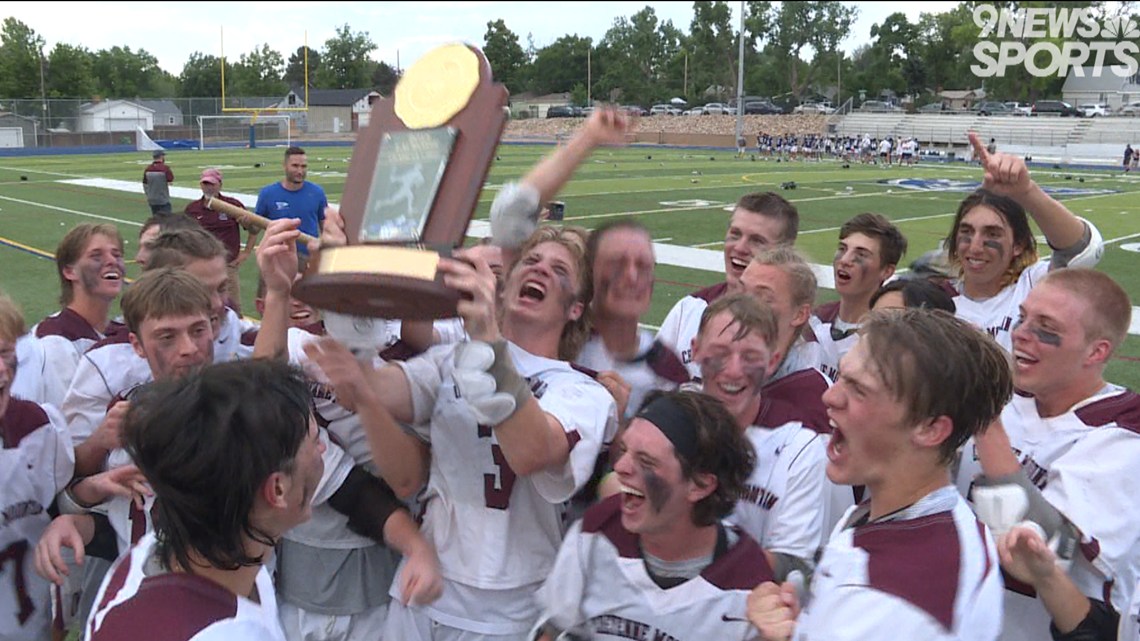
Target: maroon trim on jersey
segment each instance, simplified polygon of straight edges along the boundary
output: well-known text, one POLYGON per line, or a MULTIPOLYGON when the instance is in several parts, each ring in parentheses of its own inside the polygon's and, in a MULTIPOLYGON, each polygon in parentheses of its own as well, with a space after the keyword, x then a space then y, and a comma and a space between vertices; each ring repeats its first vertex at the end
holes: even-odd
POLYGON ((814 315, 823 323, 834 323, 839 316, 840 306, 840 301, 832 301, 818 306, 814 311, 814 315))
POLYGON ((687 368, 681 359, 671 348, 659 341, 654 341, 646 355, 645 359, 651 370, 659 377, 679 385, 690 382, 692 378, 687 368))
POLYGON ((581 435, 577 429, 565 432, 565 436, 568 443, 568 452, 572 452, 577 443, 581 441, 581 435))
POLYGON ((405 361, 416 356, 423 352, 414 348, 402 340, 398 340, 392 345, 379 353, 380 357, 386 361, 405 361))
MULTIPOLYGON (((129 574, 131 563, 131 555, 129 552, 127 555, 120 557, 116 564, 111 567, 110 574, 110 579, 104 592, 103 599, 94 606, 94 611, 97 612, 102 610, 117 597, 119 591, 122 589, 129 574)), ((89 633, 90 636, 94 629, 94 621, 92 618, 89 633)))
POLYGON ((931 278, 930 282, 944 291, 952 298, 953 298, 961 294, 955 287, 952 280, 947 278, 931 278))
POLYGON ((723 590, 751 590, 762 583, 776 580, 774 572, 769 565, 761 548, 749 535, 738 528, 734 529, 739 538, 734 546, 728 552, 717 558, 701 572, 701 576, 712 585, 723 590))
POLYGON ((320 320, 300 327, 298 328, 316 336, 324 336, 326 333, 326 329, 322 319, 320 320))
POLYGON ((580 365, 573 363, 568 363, 572 369, 588 376, 592 379, 596 380, 600 372, 596 370, 580 365))
POLYGON ((259 328, 252 328, 242 333, 240 337, 240 345, 247 347, 253 347, 259 332, 259 328))
POLYGON ((0 435, 2 439, 4 449, 15 449, 23 439, 49 423, 47 415, 39 405, 33 402, 11 398, 5 413, 0 419, 0 435))
POLYGON ((49 336, 59 336, 73 342, 82 339, 97 341, 101 340, 101 336, 80 314, 65 306, 58 314, 46 318, 37 325, 36 332, 36 338, 43 338, 49 336))
POLYGON ((726 293, 728 285, 727 281, 713 285, 690 294, 690 296, 706 301, 707 303, 711 303, 726 293))
POLYGON ((1083 556, 1091 563, 1100 555, 1100 548, 1099 541, 1092 537, 1088 542, 1083 541, 1078 545, 1083 556))
MULTIPOLYGON (((145 638, 149 641, 187 641, 214 623, 236 617, 238 600, 230 591, 207 579, 193 575, 169 573, 143 579, 134 596, 108 610, 101 625, 91 637, 92 641, 115 641, 145 638)), ((129 560, 122 563, 123 569, 129 569, 129 560)))
POLYGON ((949 631, 952 630, 954 607, 960 572, 960 544, 952 512, 941 512, 918 518, 857 526, 853 535, 853 546, 864 550, 868 554, 867 570, 869 587, 900 598, 927 612, 949 631))
POLYGON ((640 558, 639 536, 629 532, 621 524, 621 505, 622 495, 618 493, 603 500, 590 507, 585 513, 582 520, 582 532, 587 533, 604 535, 615 547, 622 558, 640 558))
POLYGON ((117 393, 107 405, 107 412, 110 412, 113 407, 120 402, 129 402, 133 400, 144 386, 146 384, 138 384, 126 390, 117 393))
POLYGON ((1140 434, 1140 396, 1131 391, 1126 391, 1120 394, 1087 405, 1075 411, 1078 418, 1086 425, 1094 427, 1099 427, 1112 423, 1121 428, 1140 434))
POLYGON ((89 353, 101 347, 113 345, 129 344, 129 339, 130 331, 124 326, 123 330, 117 331, 113 334, 108 334, 104 339, 100 340, 90 347, 87 351, 89 353))
MULTIPOLYGON (((783 411, 795 412, 790 420, 798 420, 806 427, 820 434, 829 434, 831 430, 822 397, 829 387, 823 374, 814 368, 810 368, 799 371, 767 384, 761 390, 762 399, 782 403, 788 407, 783 411)), ((762 402, 761 411, 764 407, 762 402)))

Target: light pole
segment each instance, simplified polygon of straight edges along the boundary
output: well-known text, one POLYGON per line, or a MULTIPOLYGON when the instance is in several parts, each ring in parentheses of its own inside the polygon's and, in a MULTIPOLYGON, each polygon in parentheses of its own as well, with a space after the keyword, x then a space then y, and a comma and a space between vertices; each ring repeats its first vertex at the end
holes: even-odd
POLYGON ((744 30, 745 2, 742 0, 740 4, 740 18, 738 70, 737 101, 737 107, 734 143, 738 143, 742 136, 744 99, 743 101, 744 51, 745 39, 744 30))

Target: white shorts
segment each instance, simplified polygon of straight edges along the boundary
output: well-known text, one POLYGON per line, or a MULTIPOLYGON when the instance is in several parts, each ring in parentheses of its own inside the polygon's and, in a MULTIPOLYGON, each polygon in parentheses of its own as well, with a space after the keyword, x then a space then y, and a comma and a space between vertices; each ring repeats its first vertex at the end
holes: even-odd
POLYGON ((394 600, 390 604, 388 616, 383 638, 388 640, 397 641, 518 641, 521 635, 495 635, 473 632, 448 626, 433 620, 419 608, 409 608, 394 600))
POLYGON ((383 605, 355 615, 326 615, 306 611, 293 604, 282 601, 279 604, 279 617, 287 641, 377 641, 401 638, 394 636, 385 637, 384 632, 389 610, 389 605, 383 605))

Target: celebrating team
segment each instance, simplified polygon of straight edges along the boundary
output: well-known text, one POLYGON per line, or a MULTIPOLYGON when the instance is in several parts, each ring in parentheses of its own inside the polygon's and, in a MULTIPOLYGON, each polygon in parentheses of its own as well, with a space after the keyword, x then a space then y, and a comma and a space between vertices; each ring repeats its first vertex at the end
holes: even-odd
MULTIPOLYGON (((652 299, 655 258, 649 232, 630 219, 586 230, 538 224, 539 213, 598 145, 622 143, 631 124, 623 114, 600 109, 574 138, 498 194, 491 212, 492 240, 439 262, 446 284, 462 293, 458 320, 378 324, 365 351, 289 295, 298 273, 298 219, 277 217, 257 247, 259 326, 226 306, 234 252, 195 222, 161 217, 143 229, 145 272, 121 294, 122 321, 109 319, 124 282, 123 242, 114 227, 80 224, 62 240, 58 259, 63 308, 27 333, 16 305, 0 297, 0 500, 0 639, 43 639, 73 623, 90 639, 773 639, 1108 639, 1140 640, 1140 498, 1119 489, 1140 459, 1140 396, 1103 379, 1106 364, 1125 339, 1133 309, 1125 291, 1095 268, 1104 249, 1099 231, 1041 190, 1018 157, 990 153, 970 135, 986 174, 982 188, 962 201, 945 243, 952 274, 895 276, 908 241, 884 216, 864 212, 842 225, 833 262, 838 302, 816 306, 816 274, 794 246, 800 220, 794 204, 773 193, 746 194, 738 203, 725 233, 725 281, 679 300, 655 336, 638 326, 652 299), (1040 260, 1030 221, 1043 233, 1053 255, 1040 260)), ((333 207, 323 213, 322 246, 344 243, 343 220, 333 207)), ((291 182, 304 181, 304 157, 291 149, 285 161, 291 182)))

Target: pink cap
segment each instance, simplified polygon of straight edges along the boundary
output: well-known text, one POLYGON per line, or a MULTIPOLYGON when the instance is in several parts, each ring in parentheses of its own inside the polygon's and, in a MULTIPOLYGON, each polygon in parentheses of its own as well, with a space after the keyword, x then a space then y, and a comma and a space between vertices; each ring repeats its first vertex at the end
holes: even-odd
POLYGON ((222 181, 221 173, 217 169, 209 168, 202 172, 200 182, 207 182, 220 185, 222 181))

